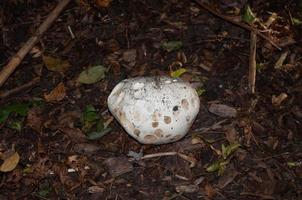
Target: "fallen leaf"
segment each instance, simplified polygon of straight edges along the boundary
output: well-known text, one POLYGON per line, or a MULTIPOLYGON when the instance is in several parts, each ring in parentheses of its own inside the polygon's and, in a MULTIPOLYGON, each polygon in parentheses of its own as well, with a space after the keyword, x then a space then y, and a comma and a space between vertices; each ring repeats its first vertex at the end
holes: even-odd
POLYGON ((41 50, 36 46, 34 46, 30 52, 31 55, 32 53, 32 57, 35 58, 40 57, 42 54, 41 50))
POLYGON ((31 104, 29 103, 11 103, 11 104, 1 107, 0 108, 0 124, 7 120, 7 119, 11 113, 15 113, 21 116, 26 116, 28 112, 29 108, 31 104))
POLYGON ((289 96, 285 93, 281 93, 281 94, 277 96, 273 95, 272 98, 272 103, 274 106, 278 106, 289 96))
POLYGON ((212 186, 208 184, 206 184, 204 189, 207 196, 211 199, 213 198, 216 192, 212 186))
POLYGON ((249 24, 254 22, 256 20, 256 16, 255 15, 252 11, 250 7, 251 6, 246 6, 246 7, 243 14, 242 19, 244 22, 249 23, 249 24))
POLYGON ((166 42, 162 43, 161 47, 167 51, 167 52, 171 52, 179 49, 182 47, 182 42, 180 41, 168 41, 170 42, 166 42))
POLYGON ((46 66, 48 70, 58 72, 63 72, 67 71, 70 67, 71 66, 69 62, 67 61, 69 60, 62 60, 58 58, 50 57, 52 56, 47 56, 43 55, 42 57, 43 61, 46 66))
POLYGON ((238 143, 233 143, 235 144, 231 144, 225 147, 223 143, 222 146, 222 156, 224 159, 228 158, 229 154, 230 155, 238 149, 241 145, 238 143))
POLYGON ((23 125, 22 121, 14 121, 9 124, 8 125, 9 128, 16 130, 20 132, 22 128, 22 124, 23 125))
POLYGON ((19 154, 16 151, 15 153, 8 157, 4 159, 4 161, 0 167, 0 171, 3 172, 8 172, 14 170, 19 162, 20 158, 19 154))
POLYGON ((235 169, 233 165, 229 165, 231 166, 227 168, 229 169, 226 169, 225 173, 219 178, 218 184, 217 186, 221 189, 222 189, 232 182, 237 176, 239 174, 235 169))
POLYGON ((81 130, 77 128, 61 127, 58 129, 61 131, 69 137, 69 139, 77 143, 81 142, 85 142, 86 141, 86 137, 81 130))
POLYGON ((78 153, 86 153, 88 154, 95 153, 95 152, 100 150, 101 148, 101 147, 94 144, 88 143, 78 143, 80 144, 75 144, 73 147, 73 151, 77 152, 78 153))
POLYGON ((232 127, 228 128, 225 132, 225 135, 228 142, 231 143, 238 143, 238 133, 234 127, 232 127))
POLYGON ((42 125, 42 119, 41 115, 42 113, 41 109, 37 108, 33 108, 29 110, 27 117, 27 121, 26 125, 30 127, 37 132, 40 132, 42 125))
POLYGON ((92 140, 96 140, 102 137, 108 133, 113 129, 109 128, 105 128, 105 129, 98 131, 94 131, 87 134, 87 139, 92 140))
POLYGON ((96 0, 96 4, 101 7, 108 7, 109 5, 112 1, 113 0, 96 0))
POLYGON ((77 80, 79 83, 88 84, 92 84, 97 82, 105 78, 105 74, 107 71, 107 70, 104 66, 100 65, 96 66, 95 66, 81 72, 77 80))
POLYGON ((104 163, 107 167, 111 176, 116 177, 129 172, 133 170, 133 165, 129 162, 127 158, 123 157, 113 157, 105 160, 104 163))
POLYGON ((170 73, 171 77, 175 78, 179 77, 186 72, 188 71, 184 68, 181 68, 175 71, 173 71, 170 73))
POLYGON ((226 105, 220 104, 211 104, 209 108, 209 112, 210 112, 221 117, 228 117, 233 118, 231 117, 236 117, 237 113, 237 110, 234 108, 226 105))
POLYGON ((178 185, 180 186, 176 186, 175 190, 179 193, 194 193, 199 191, 199 186, 195 185, 178 185))
POLYGON ((137 61, 136 60, 136 49, 129 49, 131 50, 127 50, 123 52, 123 59, 124 61, 129 63, 137 61))
POLYGON ((101 193, 105 191, 105 189, 101 187, 97 186, 92 186, 88 188, 88 192, 91 193, 101 193))
POLYGON ((66 95, 66 89, 63 82, 59 83, 49 94, 45 94, 44 97, 47 102, 56 102, 60 101, 64 99, 66 95))

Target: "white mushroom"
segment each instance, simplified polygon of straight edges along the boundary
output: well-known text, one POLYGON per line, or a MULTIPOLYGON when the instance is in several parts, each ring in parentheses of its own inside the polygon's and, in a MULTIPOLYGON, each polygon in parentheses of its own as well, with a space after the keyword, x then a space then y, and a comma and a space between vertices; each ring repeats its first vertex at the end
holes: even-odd
POLYGON ((178 78, 162 77, 141 77, 124 80, 117 85, 115 87, 108 98, 108 106, 110 111, 127 132, 130 135, 141 143, 146 144, 163 144, 173 142, 179 140, 187 133, 199 111, 200 101, 197 92, 191 87, 189 83, 185 82, 178 78))

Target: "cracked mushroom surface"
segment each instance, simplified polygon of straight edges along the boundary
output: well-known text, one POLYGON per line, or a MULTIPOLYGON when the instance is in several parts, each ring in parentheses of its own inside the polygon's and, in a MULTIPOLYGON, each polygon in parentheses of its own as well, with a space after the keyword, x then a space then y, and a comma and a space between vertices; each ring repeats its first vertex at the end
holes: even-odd
POLYGON ((122 81, 115 86, 108 98, 108 104, 109 110, 126 131, 131 136, 141 143, 146 144, 163 144, 177 141, 178 140, 185 136, 195 119, 199 111, 200 104, 200 100, 196 91, 189 83, 185 82, 178 78, 160 77, 142 77, 127 79, 122 81))

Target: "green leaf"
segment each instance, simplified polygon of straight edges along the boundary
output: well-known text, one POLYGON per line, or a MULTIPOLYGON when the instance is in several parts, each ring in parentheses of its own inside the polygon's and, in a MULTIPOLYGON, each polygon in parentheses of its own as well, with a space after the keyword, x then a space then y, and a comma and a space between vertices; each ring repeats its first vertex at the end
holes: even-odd
POLYGON ((95 66, 81 72, 77 80, 79 82, 85 84, 92 84, 97 82, 105 78, 105 74, 108 70, 103 66, 101 65, 97 65, 99 66, 95 66))
POLYGON ((104 123, 102 117, 98 122, 96 126, 96 130, 98 131, 102 131, 104 128, 104 123))
POLYGON ((167 51, 167 52, 171 52, 179 49, 182 48, 182 42, 180 41, 168 41, 170 42, 166 42, 162 43, 161 47, 167 51))
POLYGON ((22 116, 27 116, 28 111, 29 109, 30 103, 15 103, 8 105, 6 108, 6 110, 10 112, 14 112, 22 116))
POLYGON ((292 20, 293 25, 298 26, 302 24, 302 21, 300 19, 293 17, 292 20))
POLYGON ((206 169, 207 172, 214 172, 218 171, 218 174, 221 175, 222 175, 225 170, 226 167, 229 162, 228 160, 219 160, 215 162, 208 167, 206 169))
POLYGON ((222 145, 222 157, 225 159, 234 152, 241 146, 239 143, 233 143, 235 144, 231 144, 226 147, 225 147, 223 143, 222 145))
POLYGON ((85 108, 85 110, 83 116, 85 122, 94 122, 99 119, 98 113, 97 112, 95 108, 91 105, 87 105, 85 108))
POLYGON ((225 160, 220 162, 220 167, 218 171, 218 175, 222 175, 223 174, 225 170, 227 165, 229 162, 228 160, 225 160))
POLYGON ((0 124, 6 121, 10 114, 11 113, 7 110, 3 109, 0 108, 0 124))
POLYGON ((296 161, 298 162, 287 162, 288 167, 301 167, 302 166, 302 162, 300 161, 296 161))
POLYGON ((0 123, 2 123, 7 120, 7 119, 11 113, 15 113, 20 115, 22 116, 26 116, 28 112, 29 108, 31 104, 29 103, 13 103, 8 105, 7 105, 3 107, 0 107, 0 123))
POLYGON ((206 169, 207 172, 214 172, 219 170, 220 166, 220 161, 217 161, 215 162, 208 167, 206 169))
POLYGON ((52 189, 51 187, 47 185, 48 186, 42 186, 39 190, 37 194, 38 196, 43 198, 47 198, 47 196, 51 193, 52 189))
POLYGON ((170 75, 171 75, 171 77, 175 78, 179 77, 186 72, 188 71, 184 68, 181 68, 175 71, 172 71, 170 75))
POLYGON ((252 11, 249 5, 248 4, 245 8, 242 18, 243 21, 250 24, 251 23, 252 23, 256 20, 256 16, 255 15, 252 11))
POLYGON ((22 128, 22 122, 20 121, 15 121, 8 125, 9 128, 14 129, 20 132, 22 128))
POLYGON ((94 131, 90 133, 87 134, 87 139, 91 140, 95 140, 100 138, 102 137, 111 131, 111 128, 105 128, 107 129, 103 129, 102 131, 94 131))
POLYGON ((204 95, 203 94, 207 91, 203 88, 200 87, 196 89, 198 96, 204 95))

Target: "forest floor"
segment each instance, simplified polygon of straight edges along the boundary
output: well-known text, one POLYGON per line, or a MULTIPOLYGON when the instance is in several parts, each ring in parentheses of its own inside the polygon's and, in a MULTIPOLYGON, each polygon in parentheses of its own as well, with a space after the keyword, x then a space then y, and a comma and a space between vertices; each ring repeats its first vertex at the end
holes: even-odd
MULTIPOLYGON (((117 200, 146 199, 182 200, 197 199, 240 199, 244 200, 261 199, 302 199, 302 32, 302 1, 270 1, 254 0, 247 9, 249 1, 216 0, 206 4, 216 15, 192 0, 149 1, 145 0, 114 0, 108 5, 103 0, 93 1, 78 0, 70 2, 53 24, 42 36, 1 88, 0 97, 0 199, 108 199, 117 200), (123 79, 140 76, 171 75, 171 72, 179 72, 182 67, 186 72, 179 75, 181 79, 191 82, 197 87, 201 103, 200 111, 191 129, 183 139, 173 143, 162 145, 142 145, 128 135, 108 111, 107 98, 114 86, 123 79), (253 27, 267 37, 257 36, 256 62, 257 70, 255 94, 249 93, 250 33, 249 27, 253 27), (84 84, 80 74, 98 68, 97 81, 94 76, 88 77, 90 84, 84 84)), ((17 0, 6 0, 0 4, 0 70, 30 37, 56 6, 59 1, 17 0)))

